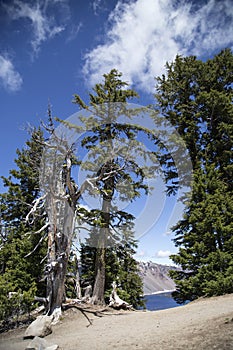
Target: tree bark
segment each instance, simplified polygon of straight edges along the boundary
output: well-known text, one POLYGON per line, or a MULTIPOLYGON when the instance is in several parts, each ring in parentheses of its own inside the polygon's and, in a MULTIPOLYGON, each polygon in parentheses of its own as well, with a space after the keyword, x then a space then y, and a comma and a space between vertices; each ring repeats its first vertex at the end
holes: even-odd
POLYGON ((52 195, 50 201, 50 207, 49 214, 51 223, 48 238, 48 253, 47 276, 47 289, 46 296, 48 300, 48 304, 46 310, 48 315, 52 315, 56 309, 61 309, 62 302, 65 302, 65 283, 68 261, 70 253, 70 250, 74 227, 75 216, 75 212, 66 201, 56 201, 52 195))
POLYGON ((105 303, 104 297, 105 287, 105 264, 106 266, 105 258, 106 246, 107 242, 107 238, 109 234, 110 216, 110 210, 112 195, 111 193, 110 198, 104 195, 102 207, 103 227, 100 228, 100 235, 96 254, 95 271, 95 281, 93 290, 92 303, 95 304, 104 305, 105 303))
POLYGON ((93 294, 91 302, 94 304, 100 305, 104 305, 105 303, 104 297, 105 287, 105 248, 102 247, 97 249, 95 267, 96 271, 95 276, 95 281, 94 285, 93 294))
POLYGON ((47 299, 48 297, 47 313, 48 315, 52 315, 55 310, 61 308, 62 302, 66 301, 65 300, 65 282, 67 266, 67 258, 62 258, 64 259, 58 259, 61 261, 55 261, 52 268, 52 272, 48 275, 47 282, 47 299))

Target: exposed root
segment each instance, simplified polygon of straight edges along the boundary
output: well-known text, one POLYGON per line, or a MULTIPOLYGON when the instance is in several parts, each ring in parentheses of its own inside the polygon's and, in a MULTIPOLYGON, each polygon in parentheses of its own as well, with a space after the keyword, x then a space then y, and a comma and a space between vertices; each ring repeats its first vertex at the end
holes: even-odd
POLYGON ((97 317, 110 316, 108 315, 113 315, 117 314, 113 312, 109 312, 110 310, 110 308, 108 306, 103 308, 95 307, 94 309, 93 305, 74 302, 70 302, 68 303, 62 304, 62 310, 64 311, 69 309, 74 308, 80 311, 88 321, 89 323, 87 327, 88 327, 93 324, 93 321, 89 318, 87 314, 92 314, 97 317))

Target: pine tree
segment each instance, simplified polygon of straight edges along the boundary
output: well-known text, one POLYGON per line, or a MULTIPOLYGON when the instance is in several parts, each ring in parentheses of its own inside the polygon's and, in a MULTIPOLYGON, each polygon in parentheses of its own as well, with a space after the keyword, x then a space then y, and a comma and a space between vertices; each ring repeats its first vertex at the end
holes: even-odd
POLYGON ((143 285, 142 281, 138 274, 138 266, 137 262, 133 257, 136 252, 137 244, 131 231, 129 230, 124 232, 121 242, 116 247, 113 252, 110 249, 109 255, 113 257, 117 256, 116 263, 115 274, 114 271, 114 263, 109 262, 107 255, 108 269, 106 276, 107 283, 106 286, 106 296, 108 296, 110 292, 110 286, 112 287, 113 281, 116 281, 118 288, 118 293, 121 298, 136 308, 140 306, 144 306, 144 303, 142 295, 143 285))
POLYGON ((230 50, 226 49, 222 51, 212 59, 205 62, 198 60, 194 57, 185 57, 177 56, 174 62, 167 65, 167 76, 158 79, 157 92, 156 96, 160 110, 167 119, 175 126, 186 142, 193 164, 193 189, 183 218, 173 229, 176 235, 175 243, 179 250, 178 254, 170 256, 174 262, 182 267, 183 271, 172 271, 171 275, 177 284, 177 291, 173 294, 177 301, 182 302, 186 300, 191 300, 204 295, 218 295, 233 292, 232 267, 233 263, 232 216, 233 211, 232 192, 232 177, 233 165, 232 160, 233 138, 233 108, 232 104, 233 56, 230 50))
POLYGON ((26 217, 34 200, 38 198, 39 194, 39 169, 42 152, 42 144, 37 140, 43 141, 43 135, 40 129, 34 129, 31 135, 31 139, 26 142, 26 148, 17 151, 17 158, 15 161, 17 169, 11 170, 9 178, 3 177, 2 178, 7 191, 0 196, 2 233, 1 237, 0 262, 1 275, 0 280, 0 286, 1 318, 7 318, 20 311, 26 311, 33 307, 33 298, 35 294, 40 295, 44 295, 45 286, 41 279, 43 276, 43 259, 46 254, 45 242, 43 240, 44 232, 33 233, 39 230, 45 224, 45 215, 40 211, 33 219, 30 226, 26 221, 26 217), (11 292, 15 293, 11 299, 8 295, 11 292))
MULTIPOLYGON (((125 213, 126 219, 121 228, 117 224, 117 229, 122 233, 115 238, 115 241, 113 246, 105 248, 105 279, 104 298, 107 303, 112 289, 112 283, 116 281, 118 288, 118 293, 120 297, 134 307, 143 306, 142 293, 143 285, 138 273, 138 266, 136 261, 133 257, 136 252, 137 242, 134 238, 133 229, 133 216, 125 213)), ((81 279, 84 289, 87 285, 91 285, 93 290, 95 279, 95 265, 97 253, 96 243, 96 239, 98 239, 98 235, 95 227, 91 232, 85 243, 81 245, 81 255, 80 257, 82 269, 81 279)))
POLYGON ((178 255, 171 256, 174 262, 182 267, 183 271, 175 271, 170 273, 176 280, 178 289, 174 295, 178 301, 192 300, 203 295, 219 295, 232 292, 233 283, 232 274, 233 241, 232 237, 232 213, 233 205, 232 194, 227 190, 227 186, 221 180, 218 172, 214 166, 209 166, 206 173, 202 170, 195 174, 192 197, 192 201, 186 211, 183 220, 173 229, 176 233, 175 244, 180 247, 178 255))
MULTIPOLYGON (((99 180, 97 185, 102 202, 102 209, 91 211, 94 216, 90 216, 89 224, 94 228, 91 234, 91 238, 87 240, 87 244, 90 244, 90 240, 95 240, 94 248, 90 250, 83 246, 81 256, 84 267, 83 271, 83 275, 93 286, 93 303, 104 303, 104 297, 108 292, 113 280, 118 278, 122 289, 125 293, 126 299, 131 300, 134 305, 140 302, 140 296, 142 293, 142 286, 136 274, 137 267, 132 257, 136 243, 132 238, 132 231, 124 232, 125 226, 127 226, 132 219, 129 213, 120 210, 112 204, 117 190, 120 195, 121 199, 131 201, 140 196, 143 190, 147 192, 147 187, 144 183, 146 171, 135 162, 132 157, 124 157, 124 151, 129 153, 133 147, 142 153, 137 137, 139 130, 129 125, 123 125, 118 123, 118 116, 125 112, 124 103, 129 99, 137 96, 136 92, 127 88, 127 83, 121 80, 121 74, 114 70, 109 73, 104 75, 104 83, 98 84, 94 87, 94 94, 90 94, 90 104, 93 109, 96 116, 92 121, 93 125, 98 124, 98 127, 92 128, 92 133, 82 140, 82 146, 88 150, 93 163, 101 165, 96 175, 107 174, 99 180), (114 143, 122 139, 130 141, 124 149, 122 154, 114 155, 110 156, 114 147, 114 143), (129 283, 126 282, 127 278, 137 282, 131 284, 136 288, 130 290, 129 283), (123 181, 127 181, 128 188, 124 188, 123 181), (114 272, 108 263, 114 266, 114 272), (105 248, 109 246, 115 247, 111 249, 105 248), (122 188, 116 186, 121 183, 122 188), (96 260, 93 265, 93 258, 96 260), (132 297, 129 296, 131 291, 132 297), (126 269, 124 273, 122 269, 126 269)), ((88 109, 88 108, 78 95, 75 95, 75 101, 81 108, 88 109)), ((83 167, 87 166, 87 170, 91 171, 90 162, 86 163, 84 162, 83 167)), ((86 118, 86 123, 90 123, 90 118, 86 118)))

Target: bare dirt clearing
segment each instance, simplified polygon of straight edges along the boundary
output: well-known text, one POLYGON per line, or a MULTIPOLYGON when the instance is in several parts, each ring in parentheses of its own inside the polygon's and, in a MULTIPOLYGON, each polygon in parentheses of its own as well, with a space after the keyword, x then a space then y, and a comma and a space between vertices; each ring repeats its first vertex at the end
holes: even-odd
MULTIPOLYGON (((78 349, 82 350, 137 349, 152 350, 189 349, 208 350, 212 349, 225 350, 233 350, 233 294, 224 296, 202 299, 184 306, 160 311, 147 311, 123 312, 113 315, 107 315, 100 318, 95 316, 89 315, 93 322, 91 326, 87 327, 89 323, 85 317, 77 310, 69 310, 62 320, 57 325, 53 327, 53 333, 45 339, 54 344, 58 344, 62 350, 74 350, 78 349)), ((22 339, 25 329, 18 329, 0 335, 0 350, 24 350, 30 341, 22 339)))

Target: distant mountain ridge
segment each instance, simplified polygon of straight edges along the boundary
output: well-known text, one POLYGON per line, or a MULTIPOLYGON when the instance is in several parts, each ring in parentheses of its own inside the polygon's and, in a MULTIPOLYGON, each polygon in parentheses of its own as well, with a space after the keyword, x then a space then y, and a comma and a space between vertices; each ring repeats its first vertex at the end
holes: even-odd
POLYGON ((163 265, 161 265, 150 261, 148 262, 138 262, 139 266, 139 274, 142 279, 143 283, 143 291, 145 295, 151 294, 162 291, 171 290, 175 290, 175 284, 173 280, 169 277, 168 272, 170 270, 178 270, 178 268, 173 266, 163 265))

